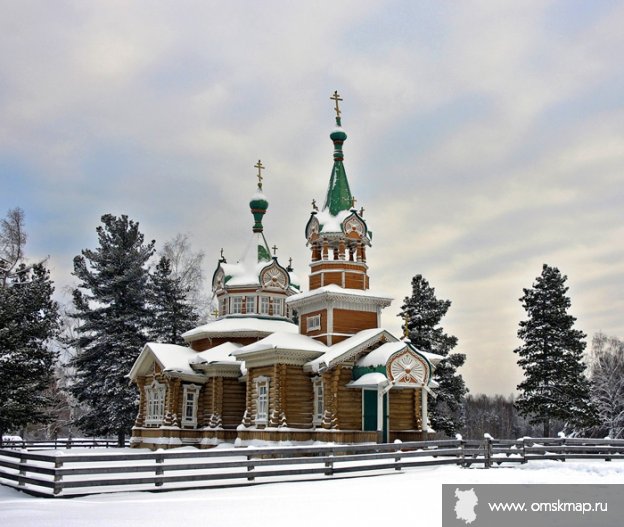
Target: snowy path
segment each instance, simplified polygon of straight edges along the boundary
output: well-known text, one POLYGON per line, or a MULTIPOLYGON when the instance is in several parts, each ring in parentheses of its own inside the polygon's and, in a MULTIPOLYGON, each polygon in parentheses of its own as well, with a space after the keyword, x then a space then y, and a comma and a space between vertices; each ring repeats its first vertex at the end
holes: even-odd
POLYGON ((308 482, 268 484, 246 487, 153 493, 144 492, 105 494, 80 498, 56 500, 30 497, 13 489, 0 486, 0 526, 5 527, 97 527, 179 525, 187 519, 196 525, 233 527, 255 525, 288 526, 353 525, 360 527, 384 525, 388 516, 412 518, 414 524, 441 525, 441 483, 461 484, 482 483, 617 483, 624 484, 624 461, 607 463, 603 461, 575 462, 536 461, 525 465, 485 470, 481 468, 465 469, 453 466, 428 467, 382 476, 308 482), (416 503, 424 505, 425 512, 416 516, 416 503))

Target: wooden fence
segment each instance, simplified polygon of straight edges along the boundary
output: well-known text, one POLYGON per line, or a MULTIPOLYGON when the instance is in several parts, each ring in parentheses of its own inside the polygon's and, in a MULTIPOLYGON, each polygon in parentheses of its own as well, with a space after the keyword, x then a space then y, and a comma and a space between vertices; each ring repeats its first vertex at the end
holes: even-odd
MULTIPOLYGON (((0 444, 0 448, 5 449, 17 449, 40 450, 58 449, 85 448, 114 448, 118 446, 118 439, 96 438, 57 438, 59 439, 41 440, 5 440, 0 444)), ((124 446, 129 447, 129 441, 127 439, 124 446)))
POLYGON ((524 463, 539 459, 585 459, 624 460, 624 440, 551 439, 494 440, 487 438, 482 441, 466 440, 448 440, 383 444, 300 447, 215 449, 207 450, 168 450, 153 452, 87 452, 83 453, 18 451, 6 449, 0 450, 0 482, 37 495, 48 496, 72 496, 115 491, 185 489, 212 486, 246 485, 270 481, 301 480, 367 474, 377 474, 423 466, 451 464, 465 466, 476 464, 488 468, 505 463, 524 463))

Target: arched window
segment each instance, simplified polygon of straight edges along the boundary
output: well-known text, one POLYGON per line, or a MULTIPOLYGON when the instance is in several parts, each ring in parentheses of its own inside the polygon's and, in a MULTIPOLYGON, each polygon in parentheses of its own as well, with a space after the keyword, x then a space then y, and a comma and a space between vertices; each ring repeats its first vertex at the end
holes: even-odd
POLYGON ((166 389, 166 385, 158 383, 155 379, 150 385, 145 388, 147 404, 147 411, 145 421, 145 425, 161 425, 164 418, 164 413, 166 389))

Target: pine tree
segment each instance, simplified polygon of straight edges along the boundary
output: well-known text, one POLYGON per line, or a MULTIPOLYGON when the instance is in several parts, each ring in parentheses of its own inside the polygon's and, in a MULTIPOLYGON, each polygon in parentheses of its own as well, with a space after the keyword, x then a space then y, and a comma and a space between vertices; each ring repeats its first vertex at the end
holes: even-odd
POLYGON ((182 285, 182 279, 173 276, 170 259, 162 256, 155 271, 151 276, 150 283, 150 301, 153 317, 149 335, 151 340, 170 343, 183 344, 182 333, 195 327, 199 317, 193 307, 187 303, 188 290, 182 285))
POLYGON ((58 331, 58 304, 51 298, 54 290, 48 271, 41 262, 30 267, 22 263, 17 268, 14 277, 0 284, 0 439, 4 432, 24 427, 28 424, 45 422, 48 416, 47 409, 50 401, 46 394, 46 390, 52 381, 56 354, 49 344, 58 331))
POLYGON ((412 278, 412 296, 404 299, 400 315, 407 323, 409 339, 417 349, 441 355, 446 358, 435 367, 433 378, 439 385, 436 391, 437 398, 430 400, 429 411, 431 424, 434 429, 452 435, 464 426, 464 399, 467 392, 463 378, 456 370, 465 363, 465 354, 449 353, 457 344, 457 337, 446 334, 439 324, 451 305, 451 301, 436 299, 435 289, 419 274, 412 278))
POLYGON ((108 214, 101 217, 102 225, 97 227, 99 246, 94 250, 86 249, 74 259, 74 275, 81 281, 73 293, 75 315, 82 323, 76 329, 78 336, 74 344, 78 352, 72 363, 76 371, 72 392, 77 399, 86 406, 86 411, 78 420, 78 426, 88 434, 97 435, 116 434, 121 445, 130 430, 137 413, 137 395, 135 387, 130 385, 126 376, 147 339, 146 330, 150 314, 147 305, 148 269, 146 264, 154 252, 154 241, 144 244, 144 236, 139 230, 139 224, 131 220, 125 215, 118 217, 108 214))
POLYGON ((573 328, 576 318, 568 313, 571 301, 567 294, 569 288, 565 285, 567 277, 562 275, 558 269, 544 264, 541 274, 530 289, 523 289, 524 295, 520 300, 528 316, 527 320, 521 321, 519 325, 518 336, 525 343, 513 352, 519 355, 518 364, 524 369, 524 380, 517 387, 520 392, 516 405, 521 415, 528 416, 531 423, 542 423, 544 436, 551 436, 550 424, 553 419, 564 421, 569 428, 588 426, 594 420, 589 401, 588 381, 583 374, 585 367, 582 358, 585 345, 583 332, 573 328))

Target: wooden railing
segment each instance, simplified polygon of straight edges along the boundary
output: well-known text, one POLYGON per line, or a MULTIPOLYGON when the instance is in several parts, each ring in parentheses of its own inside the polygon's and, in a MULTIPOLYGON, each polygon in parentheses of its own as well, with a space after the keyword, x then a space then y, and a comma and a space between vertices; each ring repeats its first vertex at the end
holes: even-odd
MULTIPOLYGON (((7 449, 20 449, 37 450, 60 449, 83 448, 114 448, 118 446, 118 439, 96 438, 58 438, 60 439, 40 440, 3 440, 0 448, 7 449)), ((124 446, 129 447, 129 441, 127 439, 124 446)))
POLYGON ((606 441, 571 439, 526 439, 511 441, 486 438, 482 441, 468 440, 449 440, 384 444, 301 447, 215 449, 209 450, 171 450, 152 452, 87 452, 83 453, 18 451, 6 449, 0 450, 0 482, 37 495, 64 496, 134 490, 180 489, 247 484, 270 481, 298 480, 366 474, 379 474, 422 466, 450 464, 465 466, 479 464, 487 468, 504 463, 525 463, 535 459, 624 459, 624 440, 606 441))

